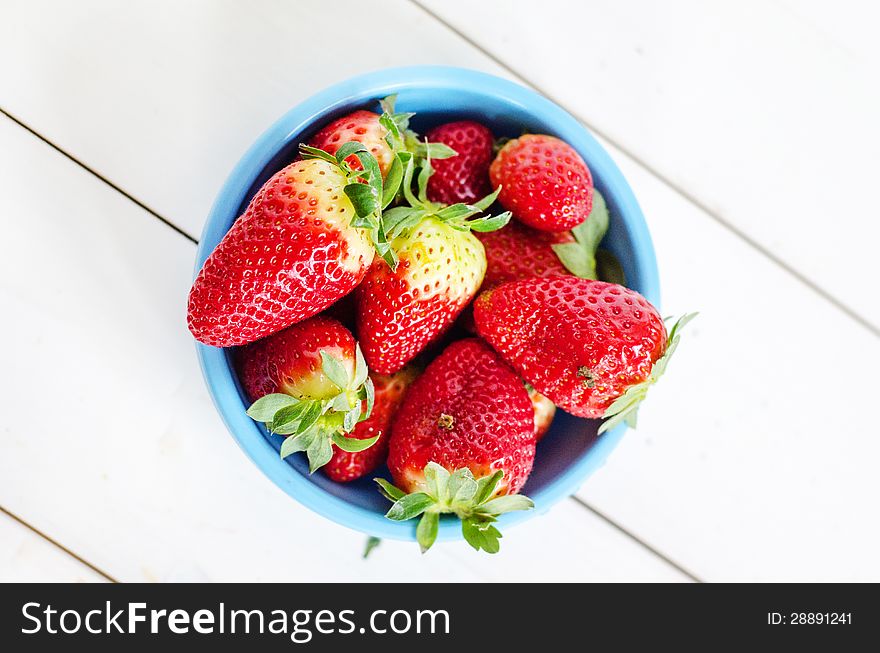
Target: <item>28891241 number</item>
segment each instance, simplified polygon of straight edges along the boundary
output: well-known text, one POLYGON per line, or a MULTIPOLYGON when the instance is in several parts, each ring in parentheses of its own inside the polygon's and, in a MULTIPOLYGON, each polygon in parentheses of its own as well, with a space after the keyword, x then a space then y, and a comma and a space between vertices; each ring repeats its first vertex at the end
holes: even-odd
POLYGON ((768 625, 852 625, 852 612, 793 612, 789 613, 769 612, 767 615, 767 621, 768 625))

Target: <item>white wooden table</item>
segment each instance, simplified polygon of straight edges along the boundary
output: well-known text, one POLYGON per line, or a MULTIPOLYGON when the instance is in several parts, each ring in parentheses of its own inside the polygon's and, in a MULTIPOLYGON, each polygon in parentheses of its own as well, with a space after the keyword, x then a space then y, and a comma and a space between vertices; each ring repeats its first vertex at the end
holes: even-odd
POLYGON ((880 168, 880 46, 873 33, 879 16, 871 3, 786 0, 773 2, 623 1, 512 3, 501 0, 150 2, 0 0, 0 333, 3 345, 0 414, 0 580, 657 580, 880 580, 878 376, 880 357, 877 179, 880 168), (531 84, 583 120, 615 156, 645 210, 658 252, 666 313, 701 310, 671 368, 644 408, 639 426, 573 499, 507 534, 501 556, 476 555, 461 543, 440 544, 425 557, 409 544, 385 542, 367 562, 360 559, 364 537, 306 511, 266 480, 228 438, 202 383, 183 315, 198 235, 212 199, 235 161, 258 134, 288 108, 330 83, 374 68, 417 63, 451 64, 480 69, 531 84), (358 46, 325 47, 348 26, 358 35, 358 46))

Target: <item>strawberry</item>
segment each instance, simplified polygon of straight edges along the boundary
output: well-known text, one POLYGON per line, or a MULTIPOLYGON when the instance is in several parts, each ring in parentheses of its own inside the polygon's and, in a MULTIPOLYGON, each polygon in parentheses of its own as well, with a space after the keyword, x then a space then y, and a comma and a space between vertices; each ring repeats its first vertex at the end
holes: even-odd
POLYGON ((374 401, 373 385, 363 358, 350 332, 336 320, 325 316, 316 316, 237 350, 235 354, 235 362, 240 382, 253 403, 246 413, 257 421, 265 422, 271 433, 288 436, 281 445, 281 456, 285 457, 297 451, 306 451, 312 472, 329 462, 334 454, 333 445, 352 454, 362 452, 376 443, 382 434, 378 429, 373 435, 368 431, 347 437, 370 417, 374 401))
POLYGON ((540 230, 554 232, 569 230, 583 222, 589 216, 592 204, 593 185, 591 173, 582 158, 570 145, 555 137, 544 135, 527 134, 505 144, 495 158, 490 167, 490 179, 494 187, 503 187, 499 197, 501 204, 523 223, 540 230))
POLYGON ((598 191, 594 191, 593 205, 589 218, 571 231, 553 233, 536 230, 515 221, 502 229, 477 236, 484 246, 487 260, 487 270, 481 290, 485 290, 506 282, 535 277, 545 277, 571 274, 585 278, 596 279, 596 257, 598 246, 607 231, 609 218, 605 202, 598 191))
POLYGON ((549 233, 536 230, 512 220, 504 229, 476 235, 484 246, 487 263, 487 269, 481 290, 486 290, 506 282, 535 277, 557 276, 569 273, 552 248, 554 244, 575 242, 571 232, 549 233))
POLYGON ((653 306, 637 292, 615 284, 567 276, 522 280, 501 285, 480 295, 475 302, 474 313, 477 330, 529 384, 564 410, 581 417, 608 418, 599 431, 607 430, 623 420, 634 427, 637 407, 650 387, 663 372, 678 342, 678 332, 694 315, 687 315, 680 319, 667 336, 663 321, 653 306))
POLYGON ((383 185, 378 165, 362 145, 349 143, 337 151, 338 158, 312 148, 303 148, 309 159, 296 161, 268 179, 205 262, 189 293, 188 325, 196 340, 218 347, 246 344, 316 314, 351 291, 363 279, 374 257, 374 249, 390 257, 381 226, 381 208, 391 202, 398 188, 383 185), (365 169, 355 172, 344 160, 355 154, 365 169))
POLYGON ((527 384, 526 387, 534 412, 534 429, 536 441, 540 441, 549 429, 555 416, 556 407, 551 400, 539 393, 531 386, 527 384))
POLYGON ((328 477, 337 482, 347 482, 360 478, 376 469, 386 462, 391 421, 402 401, 408 387, 417 376, 417 370, 413 367, 407 367, 393 375, 387 376, 370 373, 374 388, 375 399, 372 411, 369 417, 356 425, 349 437, 359 440, 368 440, 377 436, 376 443, 361 452, 349 452, 338 448, 334 449, 333 456, 327 465, 323 468, 328 477))
POLYGON ((473 203, 492 192, 488 171, 494 155, 494 138, 492 132, 482 124, 472 121, 467 120, 442 124, 427 132, 426 137, 430 142, 445 144, 455 151, 455 156, 434 163, 434 173, 428 182, 427 195, 431 201, 445 204, 466 203, 473 203))
MULTIPOLYGON (((384 177, 388 172, 394 159, 394 153, 390 144, 385 140, 389 132, 380 122, 380 115, 368 110, 359 110, 340 118, 328 124, 309 141, 310 146, 334 155, 343 144, 353 141, 362 143, 375 158, 384 177)), ((360 163, 356 156, 352 155, 345 160, 354 170, 361 170, 360 163)))
POLYGON ((399 522, 422 515, 415 534, 424 553, 436 539, 440 513, 452 513, 461 519, 463 536, 474 548, 493 553, 498 551, 500 534, 493 525, 498 515, 508 511, 530 509, 533 504, 527 497, 515 495, 523 487, 531 470, 535 454, 534 413, 523 383, 499 356, 478 338, 470 338, 453 343, 431 363, 410 388, 393 423, 389 450, 388 465, 396 486, 376 478, 385 496, 395 503, 385 516, 399 522))
POLYGON ((357 334, 370 369, 387 375, 400 369, 448 328, 475 295, 483 279, 486 263, 483 247, 471 231, 486 231, 500 228, 510 219, 509 213, 468 219, 489 207, 496 197, 494 193, 473 205, 457 204, 446 207, 427 201, 426 184, 431 172, 430 159, 425 162, 420 172, 418 198, 412 191, 413 161, 410 157, 402 184, 403 192, 410 204, 389 209, 383 218, 391 249, 399 259, 399 265, 393 269, 381 261, 375 261, 357 290, 357 334))

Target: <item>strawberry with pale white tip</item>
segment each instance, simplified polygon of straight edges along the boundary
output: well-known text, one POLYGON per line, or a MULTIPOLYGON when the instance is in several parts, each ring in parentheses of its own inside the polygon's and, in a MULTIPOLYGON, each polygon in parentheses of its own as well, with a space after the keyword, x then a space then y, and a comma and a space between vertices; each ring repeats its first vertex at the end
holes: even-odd
POLYGON ((386 375, 400 369, 447 329, 475 295, 482 282, 486 267, 485 254, 481 243, 470 231, 489 231, 503 227, 510 218, 509 212, 494 216, 481 215, 494 201, 497 192, 472 205, 460 204, 445 206, 430 202, 426 195, 426 185, 431 173, 430 159, 425 161, 418 175, 418 194, 413 193, 414 160, 409 156, 401 186, 403 195, 410 205, 388 209, 382 218, 391 249, 400 261, 396 268, 386 265, 384 261, 376 260, 357 290, 357 335, 370 368, 386 375))
POLYGON ((381 212, 396 196, 397 187, 384 184, 377 162, 361 143, 347 143, 338 149, 337 157, 313 148, 305 148, 306 160, 296 161, 271 177, 253 198, 242 216, 238 218, 205 262, 190 291, 188 305, 188 327, 196 339, 205 344, 221 347, 247 344, 316 314, 353 290, 364 277, 377 252, 393 261, 382 227, 381 212), (363 169, 354 171, 345 159, 355 155, 363 169))
POLYGON ((366 438, 351 437, 352 432, 372 414, 374 400, 374 390, 365 361, 350 332, 336 320, 323 316, 318 316, 295 325, 236 351, 236 365, 241 383, 253 403, 246 413, 254 420, 265 423, 270 433, 287 436, 280 447, 282 458, 299 451, 306 452, 312 472, 328 463, 334 455, 334 446, 345 452, 356 453, 369 448, 379 439, 381 432, 366 438))

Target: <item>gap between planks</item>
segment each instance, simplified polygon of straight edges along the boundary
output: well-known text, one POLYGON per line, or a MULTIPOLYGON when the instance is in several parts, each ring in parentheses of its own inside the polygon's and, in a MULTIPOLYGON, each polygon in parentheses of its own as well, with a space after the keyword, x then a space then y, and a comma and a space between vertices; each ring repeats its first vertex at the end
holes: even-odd
POLYGON ((118 583, 119 581, 109 574, 83 558, 45 533, 10 511, 0 504, 0 512, 6 515, 41 538, 57 548, 83 565, 87 567, 111 583, 118 583))
MULTIPOLYGON (((178 227, 170 221, 56 144, 1 107, 0 113, 103 183, 119 193, 178 234, 197 246, 199 240, 178 227)), ((627 537, 665 564, 673 568, 693 582, 704 582, 700 578, 640 538, 588 503, 576 496, 572 496, 568 498, 579 506, 605 522, 621 534, 627 537)), ((1 511, 105 578, 114 583, 118 581, 24 520, 0 506, 1 511)))
POLYGON ((615 139, 589 122, 580 114, 558 100, 539 85, 523 75, 486 48, 417 0, 409 0, 412 4, 514 77, 520 82, 546 97, 567 111, 592 132, 613 146, 672 191, 694 206, 739 239, 782 269, 817 295, 839 310, 875 336, 880 337, 880 328, 864 317, 854 309, 831 294, 821 286, 769 250, 750 236, 731 223, 693 194, 679 186, 666 175, 651 165, 615 139))

